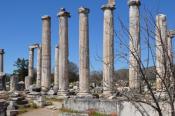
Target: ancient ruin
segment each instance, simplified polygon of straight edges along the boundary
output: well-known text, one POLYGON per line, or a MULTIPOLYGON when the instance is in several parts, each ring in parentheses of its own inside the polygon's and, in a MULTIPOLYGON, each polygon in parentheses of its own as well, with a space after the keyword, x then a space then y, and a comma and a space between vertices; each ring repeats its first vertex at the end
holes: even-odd
MULTIPOLYGON (((153 33, 154 37, 151 43, 147 42, 148 48, 143 48, 151 51, 151 54, 153 58, 153 66, 144 67, 145 63, 141 57, 141 39, 145 39, 141 35, 141 23, 140 12, 141 0, 128 0, 129 12, 129 20, 128 31, 127 29, 129 43, 126 42, 128 55, 124 55, 128 62, 128 68, 124 76, 117 72, 114 67, 115 61, 115 37, 118 37, 115 31, 115 13, 116 5, 115 0, 108 0, 107 4, 102 5, 103 17, 103 28, 102 37, 103 43, 102 72, 99 74, 93 72, 91 75, 90 48, 90 30, 89 23, 90 15, 93 11, 90 13, 90 9, 82 6, 78 8, 79 24, 78 38, 79 42, 79 67, 77 73, 75 72, 71 75, 71 61, 69 61, 69 23, 70 13, 65 8, 61 8, 57 14, 58 22, 58 41, 54 49, 54 58, 51 57, 52 56, 51 25, 51 16, 46 15, 42 16, 41 21, 42 24, 41 43, 30 44, 28 47, 28 60, 27 65, 28 75, 24 78, 26 83, 19 82, 20 78, 14 73, 8 76, 4 71, 4 49, 0 49, 0 116, 16 116, 26 109, 32 110, 38 108, 45 108, 55 110, 59 110, 60 116, 87 116, 95 112, 100 115, 123 116, 131 115, 132 116, 174 116, 175 113, 174 104, 175 99, 174 94, 175 85, 174 72, 174 65, 173 60, 174 56, 173 49, 173 39, 175 36, 175 30, 170 30, 168 26, 166 14, 157 14, 153 31, 151 29, 151 34, 148 34, 148 30, 144 28, 149 36, 153 33), (127 74, 128 72, 128 78, 121 81, 114 78, 118 76, 124 78, 127 74), (36 63, 34 62, 35 58, 35 49, 37 52, 36 63), (52 61, 54 59, 54 67, 52 71, 52 61), (150 47, 155 41, 155 44, 153 48, 154 50, 150 47), (21 85, 25 85, 25 90, 23 90, 21 85), (68 82, 72 79, 72 82, 68 82)), ((76 70, 76 66, 72 68, 76 70)))
POLYGON ((58 95, 61 97, 66 97, 68 93, 68 61, 69 63, 68 58, 69 53, 68 48, 68 18, 70 17, 70 13, 65 10, 64 8, 60 8, 62 9, 59 11, 57 15, 58 15, 59 21, 59 30, 60 28, 59 33, 59 86, 58 95))
POLYGON ((129 64, 129 86, 131 89, 135 89, 136 91, 140 91, 140 83, 139 68, 141 56, 139 55, 141 55, 140 46, 140 16, 139 11, 140 13, 139 9, 140 5, 141 5, 140 0, 129 0, 128 4, 129 6, 129 21, 130 41, 129 45, 130 49, 129 64))

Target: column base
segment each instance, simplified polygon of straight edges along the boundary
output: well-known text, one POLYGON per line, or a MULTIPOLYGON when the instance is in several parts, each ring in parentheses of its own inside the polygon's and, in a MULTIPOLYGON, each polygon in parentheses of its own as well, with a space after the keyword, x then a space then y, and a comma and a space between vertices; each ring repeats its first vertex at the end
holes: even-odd
POLYGON ((113 96, 113 92, 111 91, 103 91, 102 96, 104 98, 108 98, 112 96, 113 96))
POLYGON ((68 91, 58 91, 57 94, 57 98, 62 99, 70 97, 68 95, 68 91))
POLYGON ((46 95, 49 90, 49 89, 45 87, 41 87, 41 91, 42 95, 46 95))
POLYGON ((56 94, 58 92, 59 88, 58 86, 54 86, 53 89, 54 93, 56 94))
POLYGON ((76 98, 93 98, 93 96, 88 92, 82 92, 78 93, 76 98))

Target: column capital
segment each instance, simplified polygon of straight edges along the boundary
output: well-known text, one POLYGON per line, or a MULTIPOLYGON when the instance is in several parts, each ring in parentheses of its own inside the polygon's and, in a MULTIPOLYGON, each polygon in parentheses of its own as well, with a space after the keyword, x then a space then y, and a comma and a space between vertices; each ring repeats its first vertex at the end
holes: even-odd
POLYGON ((91 11, 89 9, 84 7, 80 7, 79 9, 79 13, 82 13, 87 14, 91 11))
POLYGON ((109 4, 105 4, 107 5, 102 5, 101 9, 104 10, 108 9, 113 10, 115 10, 115 5, 109 4))
POLYGON ((40 18, 43 20, 50 20, 52 18, 50 16, 46 15, 45 15, 40 18))
POLYGON ((162 14, 159 14, 156 16, 156 20, 159 20, 166 21, 166 15, 162 14))
POLYGON ((66 11, 66 9, 65 8, 61 8, 57 15, 59 17, 65 17, 63 16, 67 17, 70 17, 70 13, 66 11))
POLYGON ((171 39, 175 37, 175 30, 170 30, 167 32, 167 36, 171 38, 171 39))
POLYGON ((34 48, 29 47, 28 50, 30 51, 34 51, 34 48))
POLYGON ((141 4, 140 0, 129 0, 128 3, 129 6, 140 6, 141 4))
POLYGON ((4 54, 4 52, 5 54, 4 49, 0 49, 0 54, 4 54))

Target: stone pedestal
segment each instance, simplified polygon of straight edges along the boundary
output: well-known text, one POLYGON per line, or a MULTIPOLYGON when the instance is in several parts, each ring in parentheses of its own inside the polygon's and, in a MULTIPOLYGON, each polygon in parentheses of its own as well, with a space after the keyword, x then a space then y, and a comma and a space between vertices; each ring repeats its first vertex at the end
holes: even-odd
POLYGON ((164 87, 162 81, 163 80, 165 81, 166 76, 167 68, 166 69, 167 59, 166 60, 168 52, 167 49, 167 27, 166 16, 162 14, 158 14, 160 15, 156 16, 156 69, 157 73, 156 78, 156 89, 159 91, 161 91, 163 88, 164 87))
POLYGON ((59 20, 59 88, 58 95, 61 97, 67 96, 68 90, 68 18, 70 17, 70 13, 68 12, 63 8, 62 8, 58 14, 59 20))
POLYGON ((54 89, 53 87, 54 93, 57 93, 59 88, 59 47, 58 44, 55 48, 55 64, 54 77, 54 89))
POLYGON ((88 73, 90 73, 89 64, 89 26, 88 19, 89 9, 87 8, 80 7, 79 10, 79 91, 78 95, 79 97, 83 97, 92 96, 89 93, 89 78, 90 74, 88 73))
POLYGON ((51 17, 49 16, 43 16, 42 19, 42 70, 41 68, 42 72, 42 83, 41 81, 42 88, 42 92, 46 92, 50 89, 51 83, 51 17))
POLYGON ((130 51, 129 56, 129 86, 132 90, 139 91, 140 91, 140 82, 139 67, 141 58, 139 57, 141 57, 140 44, 140 20, 139 7, 141 3, 140 4, 140 0, 129 0, 129 24, 130 40, 129 47, 130 51))
POLYGON ((114 5, 108 4, 103 6, 102 5, 102 9, 104 12, 104 20, 103 37, 103 95, 107 97, 110 96, 111 96, 113 89, 113 82, 114 66, 114 19, 113 12, 115 8, 114 5))

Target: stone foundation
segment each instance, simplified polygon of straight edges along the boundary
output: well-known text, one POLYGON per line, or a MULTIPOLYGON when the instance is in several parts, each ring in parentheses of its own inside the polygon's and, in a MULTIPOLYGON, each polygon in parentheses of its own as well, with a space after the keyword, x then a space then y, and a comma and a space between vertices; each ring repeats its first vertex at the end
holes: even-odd
MULTIPOLYGON (((77 99, 69 98, 71 99, 66 99, 64 102, 64 108, 80 112, 85 112, 92 109, 98 112, 109 114, 116 113, 117 115, 118 116, 142 116, 141 111, 144 115, 151 116, 158 116, 157 112, 151 107, 145 104, 139 103, 132 103, 128 101, 120 100, 108 100, 90 99, 77 99)), ((163 115, 166 116, 170 116, 170 109, 168 105, 166 107, 164 104, 163 115)))

